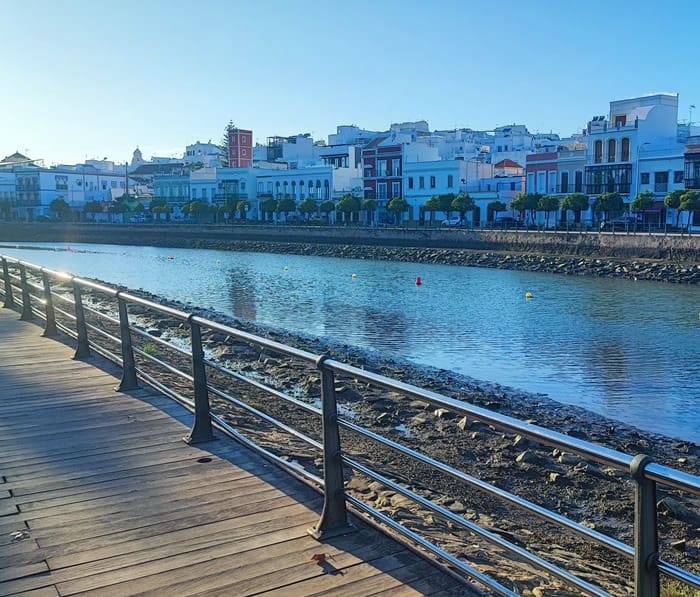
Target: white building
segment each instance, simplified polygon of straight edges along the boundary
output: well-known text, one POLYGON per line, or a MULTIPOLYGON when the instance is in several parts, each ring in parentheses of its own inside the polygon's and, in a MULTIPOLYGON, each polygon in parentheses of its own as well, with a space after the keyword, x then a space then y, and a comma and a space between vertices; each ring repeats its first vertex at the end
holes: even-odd
POLYGON ((439 195, 452 194, 457 195, 460 191, 461 181, 465 179, 467 163, 462 160, 436 160, 432 161, 405 161, 403 165, 403 180, 404 198, 409 205, 408 214, 408 220, 419 220, 421 212, 421 208, 432 196, 439 195))
POLYGON ((16 202, 16 181, 14 173, 0 171, 0 200, 8 201, 11 207, 11 211, 14 211, 14 207, 16 202))
POLYGON ((684 139, 679 135, 677 94, 660 93, 610 102, 609 115, 594 117, 588 124, 585 130, 589 160, 585 172, 586 191, 590 196, 606 192, 618 192, 629 202, 641 191, 651 191, 662 200, 668 191, 683 187, 683 165, 684 139))
POLYGON ((361 194, 362 184, 359 168, 352 167, 335 167, 323 165, 309 167, 283 170, 257 168, 253 169, 256 183, 256 197, 271 197, 277 199, 288 197, 292 199, 297 203, 303 199, 310 197, 318 201, 337 199, 347 194, 361 194))
POLYGON ((127 182, 132 193, 135 181, 126 177, 124 172, 103 171, 86 164, 47 168, 28 166, 15 168, 13 173, 16 179, 17 214, 19 218, 31 220, 38 216, 55 217, 50 208, 52 200, 61 199, 66 202, 76 218, 81 218, 83 206, 89 201, 101 201, 106 203, 112 200, 113 196, 121 196, 127 189, 127 182))
POLYGON ((204 143, 198 141, 191 145, 187 145, 183 157, 183 162, 187 165, 200 164, 204 167, 217 167, 220 163, 221 148, 217 145, 210 142, 204 143))

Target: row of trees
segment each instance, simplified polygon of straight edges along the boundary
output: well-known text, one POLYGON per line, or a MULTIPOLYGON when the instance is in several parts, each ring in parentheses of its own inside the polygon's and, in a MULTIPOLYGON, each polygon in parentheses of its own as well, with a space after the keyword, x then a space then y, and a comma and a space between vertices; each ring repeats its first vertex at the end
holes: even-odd
MULTIPOLYGON (((283 214, 287 220, 290 213, 299 212, 307 219, 313 216, 326 217, 333 211, 345 222, 358 221, 360 212, 366 212, 368 220, 371 224, 378 204, 374 199, 361 200, 347 193, 336 203, 330 200, 318 202, 312 197, 305 198, 298 204, 290 197, 284 197, 277 200, 270 196, 262 200, 260 206, 263 220, 271 221, 274 214, 283 214)), ((509 209, 519 212, 520 217, 535 224, 537 211, 545 213, 545 224, 548 228, 550 214, 559 210, 574 212, 576 222, 580 221, 580 214, 590 207, 588 196, 582 193, 573 193, 560 198, 553 195, 523 194, 513 199, 509 209)), ((234 219, 236 215, 245 222, 251 201, 228 198, 223 205, 212 205, 195 199, 182 207, 182 212, 198 218, 207 214, 224 215, 234 219)), ((467 193, 436 195, 427 200, 421 208, 428 213, 432 224, 436 212, 443 212, 449 216, 457 211, 464 220, 466 213, 475 209, 475 202, 467 193)), ((695 211, 700 211, 700 192, 691 190, 676 190, 667 194, 664 200, 665 206, 676 210, 676 228, 682 211, 689 212, 688 227, 695 211)), ((131 203, 128 196, 108 204, 98 201, 89 201, 83 207, 84 214, 93 214, 107 212, 111 214, 143 213, 145 209, 141 202, 131 203)), ((620 193, 604 193, 597 196, 592 206, 595 213, 600 214, 607 220, 627 207, 620 193)), ((631 212, 639 213, 651 208, 654 202, 653 192, 647 191, 637 195, 629 205, 631 212)), ((150 211, 158 220, 164 215, 168 220, 174 208, 166 199, 159 198, 151 200, 150 211)), ((389 200, 387 208, 394 216, 396 224, 401 222, 401 216, 409 207, 405 199, 398 197, 389 200)), ((70 217, 71 208, 63 198, 57 198, 51 202, 50 209, 60 220, 70 217)), ((492 201, 487 207, 490 215, 505 210, 506 206, 501 201, 492 201)), ((0 203, 0 212, 7 220, 11 207, 9 200, 3 199, 0 203)))
MULTIPOLYGON (((576 221, 580 221, 580 213, 590 207, 588 196, 582 193, 573 193, 561 198, 552 195, 526 194, 520 195, 511 202, 510 208, 534 223, 537 212, 544 212, 546 225, 549 226, 549 215, 553 212, 558 210, 574 212, 576 221)), ((700 192, 688 190, 677 190, 667 194, 664 200, 665 207, 676 209, 676 227, 682 211, 689 211, 688 226, 691 222, 693 212, 700 210, 700 192)), ((610 219, 613 215, 623 212, 627 207, 620 193, 610 192, 597 195, 592 205, 594 212, 602 215, 604 220, 610 219)), ((637 195, 629 204, 629 209, 636 214, 653 207, 654 197, 652 192, 646 191, 637 195)))
MULTIPOLYGON (((321 217, 322 215, 327 218, 331 212, 335 212, 343 222, 358 221, 360 212, 366 212, 369 223, 373 221, 374 213, 377 208, 377 202, 372 199, 361 200, 347 193, 336 202, 326 200, 319 203, 312 197, 305 198, 297 205, 291 197, 284 197, 276 200, 270 196, 261 202, 260 207, 264 220, 271 220, 274 213, 281 214, 288 218, 290 212, 298 211, 307 219, 313 216, 321 217)), ((400 221, 400 215, 408 209, 408 203, 402 198, 397 197, 392 199, 386 208, 394 214, 396 219, 400 221)))

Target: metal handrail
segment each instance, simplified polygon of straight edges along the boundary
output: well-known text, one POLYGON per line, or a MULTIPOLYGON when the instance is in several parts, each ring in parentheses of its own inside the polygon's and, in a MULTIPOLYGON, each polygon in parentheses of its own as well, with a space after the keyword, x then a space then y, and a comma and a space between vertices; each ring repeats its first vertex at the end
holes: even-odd
POLYGON ((647 456, 633 456, 581 440, 338 361, 249 333, 98 283, 51 270, 28 262, 1 256, 3 267, 5 307, 14 307, 15 291, 21 291, 22 318, 30 319, 34 314, 46 322, 46 336, 52 326, 79 340, 78 355, 81 342, 122 366, 124 373, 119 389, 135 388, 137 375, 195 412, 195 424, 187 441, 207 441, 212 438, 211 425, 295 474, 324 488, 324 510, 314 536, 346 530, 345 504, 349 503, 406 536, 500 594, 513 595, 511 591, 394 521, 343 490, 343 464, 378 481, 503 549, 592 595, 604 595, 608 593, 432 502, 368 467, 341 454, 338 431, 341 427, 392 449, 539 517, 633 559, 635 563, 635 594, 641 597, 658 597, 659 572, 700 589, 700 577, 658 558, 658 548, 655 492, 657 483, 700 496, 700 478, 654 462, 647 456), (476 478, 461 471, 339 417, 335 400, 334 374, 343 374, 390 391, 421 400, 530 439, 630 473, 635 484, 635 548, 476 478), (321 410, 205 357, 201 340, 201 328, 220 332, 238 340, 314 365, 321 374, 321 410), (320 478, 252 442, 209 408, 209 392, 324 452, 324 479, 320 478), (207 382, 205 368, 210 368, 321 417, 323 422, 323 443, 314 439, 207 382), (135 304, 188 323, 192 334, 190 351, 147 333, 130 323, 127 304, 135 304), (131 344, 131 332, 165 346, 182 356, 191 358, 193 371, 191 375, 131 344), (190 382, 194 387, 194 401, 187 399, 135 363, 134 354, 190 382), (97 292, 118 302, 119 320, 82 305, 80 289, 97 292), (119 338, 84 320, 83 308, 119 327, 119 338), (88 329, 121 344, 122 357, 86 338, 88 329), (75 301, 52 292, 49 280, 73 284, 75 301), (52 296, 58 296, 75 309, 75 315, 52 306, 52 296), (54 319, 57 312, 77 327, 75 331, 54 319), (27 272, 43 277, 43 286, 27 278, 27 272), (19 277, 10 272, 10 264, 19 270, 19 277))
POLYGON ((624 453, 597 445, 542 427, 538 426, 467 403, 375 373, 338 361, 328 360, 327 363, 335 372, 347 374, 364 381, 372 383, 385 389, 426 401, 432 404, 492 425, 501 430, 524 436, 550 446, 580 455, 623 471, 629 471, 633 457, 624 453))

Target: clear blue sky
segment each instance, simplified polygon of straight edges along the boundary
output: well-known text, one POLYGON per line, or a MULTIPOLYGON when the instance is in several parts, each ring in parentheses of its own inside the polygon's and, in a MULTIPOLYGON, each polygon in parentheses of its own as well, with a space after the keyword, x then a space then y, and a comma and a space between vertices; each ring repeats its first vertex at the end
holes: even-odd
MULTIPOLYGON (((229 118, 239 126, 253 129, 255 139, 263 142, 267 136, 312 132, 315 138, 325 139, 340 124, 356 124, 366 129, 386 129, 391 122, 427 119, 432 129, 460 126, 487 129, 504 124, 523 123, 532 131, 553 131, 565 136, 583 127, 592 115, 607 113, 608 101, 658 91, 680 92, 680 119, 687 119, 690 104, 700 105, 700 77, 698 73, 700 2, 693 0, 666 1, 570 0, 497 1, 329 0, 186 1, 128 0, 106 4, 92 0, 28 0, 14 2, 4 1, 0 21, 1 54, 0 157, 19 150, 52 163, 106 157, 123 163, 138 144, 145 155, 181 155, 185 145, 197 140, 218 142, 229 118)), ((692 119, 700 121, 700 108, 692 119)))

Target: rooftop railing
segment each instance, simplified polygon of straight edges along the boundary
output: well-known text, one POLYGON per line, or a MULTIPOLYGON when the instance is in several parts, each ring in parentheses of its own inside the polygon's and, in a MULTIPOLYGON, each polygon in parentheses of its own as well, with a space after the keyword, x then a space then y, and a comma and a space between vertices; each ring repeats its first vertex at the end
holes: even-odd
POLYGON ((417 528, 363 500, 348 489, 346 482, 354 476, 369 479, 419 506, 425 512, 445 520, 454 533, 466 533, 488 549, 493 558, 505 558, 510 566, 522 566, 555 580, 578 594, 604 596, 611 594, 591 580, 591 575, 578 575, 502 534, 462 516, 392 472, 382 455, 391 452, 445 476, 463 488, 484 492, 492 501, 543 521, 628 560, 633 568, 632 590, 639 597, 659 597, 661 576, 700 589, 700 576, 660 558, 657 485, 700 497, 700 478, 653 461, 648 454, 631 455, 542 427, 330 358, 232 327, 184 310, 150 300, 128 291, 46 268, 21 260, 1 255, 4 307, 20 310, 22 320, 42 319, 45 337, 63 333, 75 340, 75 358, 84 359, 96 352, 121 366, 122 376, 117 390, 128 391, 144 381, 194 412, 194 424, 185 441, 198 444, 213 439, 215 429, 241 443, 324 492, 324 507, 319 521, 310 532, 319 539, 352 531, 346 507, 401 535, 460 574, 479 583, 497 595, 518 595, 512 583, 507 586, 483 571, 466 556, 430 539, 428 517, 417 528), (627 523, 633 527, 633 546, 485 481, 450 464, 355 423, 350 409, 339 403, 337 379, 353 380, 355 388, 372 387, 435 407, 607 467, 628 478, 633 487, 634 519, 627 523), (319 398, 318 403, 304 401, 299 394, 272 383, 264 370, 251 373, 213 356, 215 349, 251 351, 282 361, 301 373, 314 371, 306 395, 319 398), (323 458, 319 471, 279 454, 276 448, 287 441, 303 445, 323 458), (186 341, 168 340, 136 323, 147 314, 186 332, 186 341), (286 409, 298 409, 307 415, 294 426, 284 421, 286 409), (253 418, 270 430, 267 435, 250 422, 253 418), (221 406, 213 409, 210 396, 221 406), (353 437, 352 449, 343 447, 353 437))

